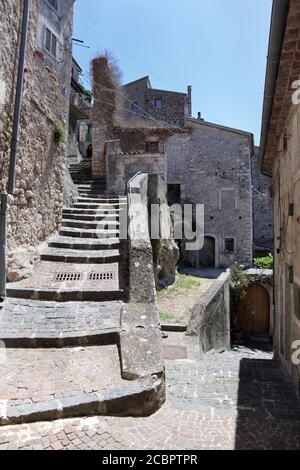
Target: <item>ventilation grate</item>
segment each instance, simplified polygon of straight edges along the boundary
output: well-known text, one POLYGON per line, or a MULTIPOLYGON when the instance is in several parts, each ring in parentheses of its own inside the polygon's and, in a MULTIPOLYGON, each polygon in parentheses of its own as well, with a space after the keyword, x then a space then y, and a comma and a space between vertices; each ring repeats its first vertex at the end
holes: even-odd
POLYGON ((83 280, 82 279, 82 273, 73 273, 70 272, 66 273, 56 273, 55 276, 55 281, 58 282, 77 281, 83 280))
POLYGON ((95 273, 97 272, 91 272, 90 274, 89 272, 88 279, 90 281, 104 281, 113 280, 114 278, 114 273, 112 272, 101 272, 95 273))

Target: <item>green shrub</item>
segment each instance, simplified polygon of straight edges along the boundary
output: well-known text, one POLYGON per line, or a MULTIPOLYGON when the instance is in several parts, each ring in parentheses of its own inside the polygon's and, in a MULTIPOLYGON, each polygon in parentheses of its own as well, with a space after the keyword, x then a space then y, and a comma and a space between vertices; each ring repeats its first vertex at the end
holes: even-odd
POLYGON ((230 271, 230 287, 231 299, 233 303, 234 307, 236 307, 240 301, 243 301, 245 297, 247 292, 247 288, 248 288, 250 284, 250 280, 243 268, 243 267, 236 263, 232 267, 230 271))
POLYGON ((65 128, 62 122, 57 120, 54 122, 54 126, 53 139, 55 144, 58 145, 59 145, 65 141, 65 128))
POLYGON ((255 268, 258 269, 273 269, 274 263, 273 257, 271 253, 268 257, 255 258, 253 262, 255 268))

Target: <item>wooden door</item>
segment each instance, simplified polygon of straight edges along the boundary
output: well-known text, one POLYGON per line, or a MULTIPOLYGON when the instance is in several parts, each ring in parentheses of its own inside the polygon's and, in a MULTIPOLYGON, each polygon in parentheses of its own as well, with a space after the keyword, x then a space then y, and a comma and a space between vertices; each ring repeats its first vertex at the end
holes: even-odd
POLYGON ((207 268, 211 267, 215 268, 215 239, 212 237, 205 237, 204 241, 204 245, 202 249, 200 250, 199 255, 199 266, 202 267, 207 267, 207 268))
POLYGON ((270 299, 267 291, 262 285, 254 284, 248 288, 244 304, 240 306, 238 313, 238 326, 243 329, 244 332, 256 335, 269 335, 270 327, 270 299))

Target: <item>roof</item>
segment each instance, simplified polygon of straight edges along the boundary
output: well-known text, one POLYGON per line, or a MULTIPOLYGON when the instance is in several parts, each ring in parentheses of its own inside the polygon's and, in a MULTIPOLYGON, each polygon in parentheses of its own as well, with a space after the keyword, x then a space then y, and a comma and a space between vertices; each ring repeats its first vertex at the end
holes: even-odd
POLYGON ((125 87, 133 85, 143 81, 147 81, 147 88, 152 88, 149 76, 144 76, 146 77, 143 77, 134 81, 128 83, 122 86, 123 87, 125 87))
POLYGON ((82 72, 82 68, 81 67, 73 56, 72 57, 72 64, 73 64, 79 69, 80 73, 82 72))
POLYGON ((262 170, 267 173, 271 174, 275 157, 277 153, 278 143, 278 134, 277 129, 283 128, 278 124, 284 122, 284 116, 281 112, 284 105, 289 108, 291 104, 289 83, 288 85, 287 80, 289 71, 293 69, 294 50, 291 39, 285 33, 290 22, 292 34, 297 36, 297 30, 300 26, 300 22, 295 20, 293 16, 289 19, 291 12, 289 8, 290 4, 290 0, 273 0, 273 5, 270 31, 266 74, 264 96, 260 150, 260 155, 262 163, 262 170), (288 42, 285 55, 282 54, 285 40, 288 42))
POLYGON ((200 120, 196 118, 186 118, 186 121, 188 121, 194 124, 199 124, 197 125, 212 127, 217 128, 224 131, 235 133, 240 135, 244 135, 253 139, 253 134, 247 131, 245 131, 218 124, 209 122, 202 119, 200 120))

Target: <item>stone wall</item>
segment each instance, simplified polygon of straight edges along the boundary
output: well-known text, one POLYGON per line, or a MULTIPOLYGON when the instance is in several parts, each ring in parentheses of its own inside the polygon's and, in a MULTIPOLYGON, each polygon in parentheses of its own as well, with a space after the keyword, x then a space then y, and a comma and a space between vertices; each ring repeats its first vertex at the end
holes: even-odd
POLYGON ((166 180, 167 171, 165 154, 163 153, 148 154, 144 153, 136 153, 125 154, 120 152, 119 141, 110 141, 106 143, 106 164, 107 186, 108 193, 113 194, 122 195, 126 193, 126 186, 128 181, 140 171, 148 174, 152 173, 157 174, 166 180))
POLYGON ((92 61, 93 81, 93 88, 94 106, 91 114, 93 126, 92 137, 93 152, 92 159, 92 173, 94 177, 106 176, 106 165, 104 151, 104 146, 106 141, 114 138, 113 130, 115 122, 117 105, 116 92, 114 91, 117 87, 112 73, 109 67, 108 60, 106 57, 102 56, 92 61))
POLYGON ((147 304, 156 303, 157 300, 156 295, 153 262, 153 254, 149 230, 148 205, 148 174, 139 174, 130 183, 128 189, 128 220, 129 250, 129 294, 130 302, 136 303, 147 304))
POLYGON ((253 207, 253 217, 254 239, 254 243, 257 247, 272 250, 273 246, 273 214, 271 194, 271 187, 272 181, 271 177, 266 175, 261 172, 261 162, 259 156, 259 147, 255 147, 255 150, 251 160, 252 172, 252 185, 253 207))
MULTIPOLYGON (((12 255, 17 247, 25 245, 37 246, 56 230, 59 223, 63 199, 63 192, 66 169, 66 143, 56 146, 53 141, 53 127, 55 119, 61 121, 67 131, 71 68, 71 46, 67 49, 64 67, 64 79, 56 81, 47 71, 43 58, 37 54, 37 27, 39 23, 39 1, 32 1, 31 4, 23 104, 21 117, 20 142, 17 158, 16 177, 16 190, 9 208, 8 221, 8 250, 12 255)), ((0 0, 0 82, 1 86, 0 117, 0 163, 1 173, 0 191, 5 190, 8 172, 15 88, 16 83, 21 15, 20 2, 16 0, 0 0)), ((67 0, 65 4, 68 14, 61 19, 60 25, 63 30, 64 39, 71 45, 73 10, 73 0, 67 0)))
POLYGON ((187 331, 187 335, 192 336, 198 336, 200 344, 200 351, 206 353, 213 350, 218 351, 230 350, 230 309, 229 286, 230 272, 222 274, 202 296, 192 309, 187 331))
POLYGON ((152 89, 149 77, 145 77, 141 79, 125 85, 121 88, 121 92, 125 94, 127 98, 124 103, 125 108, 128 108, 128 111, 122 111, 123 119, 127 121, 135 121, 143 119, 153 125, 156 120, 164 124, 166 124, 180 127, 184 127, 185 123, 185 118, 188 113, 188 100, 186 94, 177 92, 156 89, 152 89), (156 108, 155 104, 155 100, 161 100, 161 106, 156 108), (133 103, 137 103, 136 108, 133 108, 133 103))
MULTIPOLYGON (((194 204, 204 204, 205 216, 205 236, 213 238, 215 243, 215 267, 228 267, 235 262, 248 266, 252 265, 252 206, 250 158, 252 154, 252 134, 188 118, 187 123, 191 131, 190 135, 175 135, 166 140, 165 147, 168 172, 167 180, 170 185, 176 184, 180 185, 182 202, 194 204), (225 238, 234 238, 234 253, 227 253, 225 247, 225 238)), ((185 261, 195 267, 199 267, 199 251, 185 252, 185 261)))

